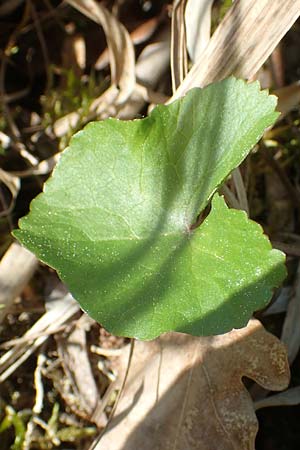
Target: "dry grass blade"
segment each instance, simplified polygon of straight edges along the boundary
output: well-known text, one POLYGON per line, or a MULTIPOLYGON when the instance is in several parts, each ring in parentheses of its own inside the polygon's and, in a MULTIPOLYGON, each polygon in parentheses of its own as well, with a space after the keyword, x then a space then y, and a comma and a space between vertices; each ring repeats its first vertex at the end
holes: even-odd
MULTIPOLYGON (((72 69, 76 77, 80 78, 86 66, 86 50, 85 41, 83 35, 77 33, 72 35, 72 31, 69 31, 69 35, 65 39, 62 52, 62 66, 65 71, 72 69)), ((64 77, 62 77, 62 86, 63 88, 66 82, 64 77)))
POLYGON ((36 3, 31 0, 27 0, 27 1, 30 6, 31 16, 33 20, 37 35, 37 36, 39 40, 42 52, 45 67, 46 81, 46 91, 50 90, 51 85, 50 62, 50 60, 48 52, 48 48, 44 35, 38 14, 37 10, 36 9, 35 4, 36 3))
POLYGON ((3 4, 0 7, 0 17, 5 16, 10 14, 15 10, 17 9, 19 5, 20 5, 25 1, 23 0, 4 0, 3 4))
MULTIPOLYGON (((134 353, 135 345, 135 340, 132 338, 130 344, 124 348, 124 351, 121 357, 121 361, 119 365, 119 369, 122 374, 116 382, 111 383, 105 394, 105 396, 110 396, 113 388, 119 388, 118 394, 113 407, 106 426, 102 431, 95 441, 91 445, 88 450, 98 450, 100 442, 108 427, 112 422, 115 418, 115 413, 119 405, 120 400, 124 392, 132 362, 134 353), (124 354, 126 362, 124 364, 124 354), (122 359, 123 355, 123 361, 122 359)), ((95 415, 101 416, 104 411, 103 407, 101 409, 101 403, 95 415)), ((103 406, 108 401, 108 397, 103 402, 103 406)))
POLYGON ((54 333, 55 331, 60 329, 62 325, 72 318, 79 310, 79 305, 73 298, 70 293, 61 298, 50 300, 53 304, 50 310, 45 313, 25 334, 24 337, 32 341, 20 343, 13 348, 5 353, 0 359, 0 383, 7 379, 32 353, 46 341, 50 333, 54 333))
POLYGON ((22 450, 30 450, 31 444, 32 435, 34 430, 35 424, 33 419, 38 416, 41 412, 43 407, 44 393, 44 389, 42 379, 42 370, 46 359, 45 355, 41 352, 38 356, 37 361, 37 365, 34 374, 34 382, 36 393, 35 401, 34 405, 32 409, 32 416, 27 424, 25 436, 22 450))
POLYGON ((16 172, 12 172, 10 173, 16 177, 18 177, 23 178, 35 175, 44 175, 50 173, 53 169, 58 161, 61 155, 60 153, 55 154, 49 158, 40 162, 36 165, 35 166, 25 170, 16 172))
POLYGON ((134 93, 118 113, 118 117, 125 120, 134 119, 144 106, 146 102, 150 101, 156 104, 166 102, 166 97, 155 91, 159 82, 162 78, 164 74, 168 71, 170 58, 170 34, 166 28, 156 38, 156 42, 151 43, 145 47, 137 59, 136 70, 137 83, 134 93))
POLYGON ((159 81, 162 77, 164 73, 168 70, 170 59, 170 49, 169 32, 165 33, 162 33, 155 42, 148 44, 143 50, 139 56, 137 60, 136 71, 138 82, 152 89, 155 89, 159 81))
POLYGON ((100 4, 93 0, 67 0, 68 3, 83 14, 102 26, 106 36, 110 57, 111 79, 113 85, 120 89, 117 101, 120 103, 124 103, 134 90, 135 84, 135 59, 134 48, 129 34, 125 27, 105 8, 100 4))
POLYGON ((300 309, 300 262, 298 266, 296 281, 295 284, 295 292, 289 303, 283 327, 281 338, 282 342, 285 343, 288 349, 288 357, 290 364, 294 361, 296 357, 300 347, 300 329, 299 325, 300 309))
POLYGON ((272 244, 273 247, 285 253, 289 256, 299 257, 300 259, 300 245, 295 244, 291 244, 283 242, 279 242, 274 240, 271 240, 272 244))
POLYGON ((6 150, 10 145, 12 140, 11 140, 10 136, 9 136, 1 131, 0 132, 0 144, 2 148, 6 150))
POLYGON ((288 305, 291 294, 291 287, 289 286, 285 286, 281 288, 279 293, 277 297, 274 302, 270 304, 270 305, 262 314, 262 316, 266 316, 276 314, 285 313, 287 310, 288 305))
MULTIPOLYGON (((67 335, 57 335, 56 337, 58 352, 66 377, 69 381, 67 384, 65 378, 62 382, 70 387, 73 394, 68 397, 74 401, 68 403, 70 408, 76 413, 85 418, 91 420, 94 412, 101 402, 100 397, 92 371, 88 354, 86 339, 86 328, 90 327, 88 316, 83 315, 77 322, 73 330, 67 335), (75 394, 76 401, 73 399, 75 394)), ((103 425, 103 419, 102 416, 97 424, 99 426, 103 425)))
POLYGON ((13 302, 22 291, 27 284, 37 267, 38 262, 35 256, 30 252, 16 243, 13 243, 6 252, 1 261, 0 266, 0 323, 8 312, 13 302))
MULTIPOLYGON (((134 45, 138 45, 142 43, 147 41, 153 34, 157 29, 160 23, 160 17, 154 17, 143 23, 136 28, 130 33, 130 37, 134 45)), ((96 62, 94 67, 98 70, 104 69, 109 63, 109 58, 108 49, 105 49, 99 57, 96 62)))
POLYGON ((185 9, 187 0, 174 0, 171 23, 171 65, 172 87, 174 93, 178 87, 185 77, 187 73, 187 56, 186 39, 185 20, 184 21, 185 14, 185 9))
POLYGON ((20 180, 18 177, 11 174, 7 172, 0 168, 0 182, 2 182, 9 190, 11 194, 11 199, 10 203, 8 207, 6 207, 4 211, 0 212, 0 217, 7 216, 13 210, 15 203, 15 201, 19 192, 20 186, 20 180))
POLYGON ((27 96, 30 92, 30 87, 26 87, 26 88, 16 91, 12 93, 7 94, 7 93, 3 95, 2 101, 7 104, 10 103, 15 102, 27 96))
POLYGON ((241 206, 239 200, 238 200, 233 192, 225 182, 220 188, 219 191, 225 198, 229 206, 235 209, 241 209, 241 206))
POLYGON ((239 204, 239 209, 245 210, 249 216, 249 208, 246 191, 242 176, 239 168, 237 168, 232 172, 232 176, 236 191, 239 204))
POLYGON ((223 79, 232 74, 247 79, 252 78, 270 55, 285 34, 289 30, 300 14, 300 0, 285 0, 283 13, 283 0, 263 0, 252 2, 245 0, 236 0, 215 32, 206 48, 184 80, 171 100, 178 98, 185 94, 191 88, 197 86, 202 87, 217 80, 223 79))
POLYGON ((287 86, 281 88, 274 91, 274 93, 278 98, 278 109, 281 113, 281 119, 294 109, 300 102, 300 81, 297 82, 287 86))
POLYGON ((186 7, 185 14, 187 49, 192 62, 196 62, 200 55, 207 45, 210 39, 211 29, 211 13, 213 2, 213 0, 188 0, 186 7))
POLYGON ((70 129, 75 129, 78 125, 80 119, 80 115, 78 111, 73 111, 56 120, 53 124, 53 129, 55 136, 59 138, 62 137, 67 134, 70 129))
POLYGON ((270 396, 256 401, 254 404, 256 410, 263 408, 269 407, 284 406, 291 406, 300 404, 300 386, 298 386, 287 390, 281 393, 270 396))

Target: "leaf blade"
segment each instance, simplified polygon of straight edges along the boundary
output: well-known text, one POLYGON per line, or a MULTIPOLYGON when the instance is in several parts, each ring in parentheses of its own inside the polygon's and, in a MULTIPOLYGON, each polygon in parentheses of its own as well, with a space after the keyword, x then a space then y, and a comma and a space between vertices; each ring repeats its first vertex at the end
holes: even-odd
POLYGON ((69 149, 65 151, 52 177, 46 184, 44 193, 33 201, 30 215, 20 221, 20 230, 15 232, 16 237, 45 262, 55 268, 86 311, 115 334, 150 339, 165 331, 176 330, 200 335, 220 333, 245 324, 253 310, 264 305, 270 298, 271 288, 284 277, 282 254, 273 250, 263 236, 259 227, 246 220, 244 213, 228 210, 221 198, 214 199, 212 212, 200 228, 191 233, 191 227, 218 187, 231 171, 242 161, 264 131, 276 119, 275 98, 260 90, 257 82, 247 86, 243 81, 232 78, 200 90, 195 88, 182 99, 168 106, 158 106, 147 119, 124 122, 113 119, 91 124, 74 136, 69 149), (225 265, 217 265, 218 258, 214 258, 207 270, 208 252, 206 239, 213 247, 217 245, 232 265, 236 257, 243 270, 231 273, 225 265), (240 251, 236 252, 232 233, 239 227, 245 227, 240 251), (248 256, 250 269, 240 261, 250 240, 254 250, 248 256), (245 293, 236 297, 241 277, 245 280, 245 293), (219 224, 222 223, 223 244, 218 241, 219 224), (214 287, 221 277, 222 281, 217 296, 214 287), (255 252, 261 252, 260 261, 256 261, 255 252), (260 282, 260 276, 268 278, 264 283, 260 282), (250 294, 257 298, 249 299, 250 294), (194 273, 189 273, 190 266, 194 273))

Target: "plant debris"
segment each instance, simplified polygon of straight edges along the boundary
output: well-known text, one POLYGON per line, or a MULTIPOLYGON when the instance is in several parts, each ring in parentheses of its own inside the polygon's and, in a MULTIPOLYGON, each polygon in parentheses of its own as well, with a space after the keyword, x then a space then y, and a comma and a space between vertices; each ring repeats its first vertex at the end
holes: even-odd
MULTIPOLYGON (((211 395, 201 371, 201 355, 218 366, 218 354, 233 339, 225 354, 235 355, 237 351, 242 358, 225 359, 227 370, 219 368, 214 379, 214 390, 222 402, 244 399, 249 427, 244 434, 234 434, 241 449, 243 436, 252 447, 257 428, 254 412, 256 408, 260 424, 255 449, 298 450, 300 445, 299 422, 300 412, 299 387, 300 383, 299 324, 297 318, 299 306, 300 207, 300 127, 299 86, 300 0, 259 0, 174 1, 168 0, 82 0, 78 1, 46 0, 3 0, 0 6, 0 85, 1 103, 0 126, 0 237, 0 302, 0 434, 1 450, 87 450, 95 447, 100 435, 105 439, 116 430, 131 424, 124 432, 137 438, 150 419, 161 415, 167 418, 179 445, 185 442, 188 426, 196 432, 195 419, 188 407, 200 399, 204 410, 212 404, 205 397, 211 395), (52 270, 45 267, 13 241, 11 233, 20 218, 28 212, 30 202, 39 192, 73 134, 90 121, 112 117, 130 119, 145 116, 156 104, 170 102, 195 85, 202 86, 231 74, 261 81, 261 85, 278 95, 281 116, 243 163, 226 181, 221 189, 229 205, 249 212, 250 217, 259 222, 275 247, 286 252, 288 276, 283 287, 277 290, 269 307, 256 315, 273 335, 269 335, 255 320, 247 328, 201 342, 215 342, 219 350, 196 353, 191 349, 193 359, 186 362, 185 345, 194 339, 183 335, 165 336, 151 344, 136 343, 128 365, 128 341, 111 335, 84 315, 52 270), (138 364, 146 382, 158 391, 158 402, 143 422, 132 413, 143 401, 146 387, 138 383, 138 364), (287 368, 282 346, 274 336, 281 337, 287 348, 291 370, 291 385, 284 393, 274 394, 269 390, 284 388, 287 382, 287 368), (150 367, 163 376, 166 360, 171 361, 168 374, 170 389, 150 376, 150 367), (182 400, 180 388, 190 379, 191 383, 186 405, 182 400), (262 386, 246 380, 254 404, 241 382, 241 376, 250 376, 262 386), (167 343, 162 358, 153 352, 159 341, 167 343), (271 354, 280 356, 274 367, 270 363, 271 354), (181 418, 185 426, 174 430, 176 420, 181 418), (263 348, 259 351, 254 336, 260 336, 263 348), (173 385, 175 374, 181 372, 177 389, 173 385), (237 360, 243 362, 238 372, 233 371, 237 360), (149 372, 141 364, 148 356, 149 372), (129 410, 122 410, 127 400, 131 402, 129 410), (182 362, 173 371, 176 357, 182 362), (89 379, 89 389, 85 389, 84 379, 89 379), (235 390, 225 390, 234 381, 235 390), (246 340, 250 346, 247 352, 243 346, 246 340), (133 391, 134 382, 142 389, 133 391)), ((200 422, 207 418, 202 413, 197 418, 200 432, 219 432, 223 443, 224 436, 214 421, 200 422)), ((117 436, 115 450, 126 434, 117 436)), ((130 448, 130 441, 121 449, 130 448)))

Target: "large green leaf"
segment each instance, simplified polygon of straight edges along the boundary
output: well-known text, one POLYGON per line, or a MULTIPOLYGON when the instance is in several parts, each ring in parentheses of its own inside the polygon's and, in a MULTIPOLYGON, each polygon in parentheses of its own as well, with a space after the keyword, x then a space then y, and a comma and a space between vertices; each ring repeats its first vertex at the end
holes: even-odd
POLYGON ((145 119, 125 122, 112 119, 90 124, 74 136, 69 147, 63 154, 51 179, 46 183, 44 192, 32 202, 30 214, 20 221, 20 228, 14 235, 42 260, 57 270, 83 308, 114 334, 150 339, 165 331, 174 330, 198 335, 220 333, 245 324, 253 311, 264 306, 271 296, 271 289, 284 278, 283 254, 273 249, 258 225, 247 218, 244 212, 228 209, 221 196, 215 195, 210 215, 198 229, 192 229, 193 225, 213 194, 232 169, 239 165, 267 127, 277 118, 275 98, 260 90, 257 83, 248 85, 232 78, 202 89, 193 89, 183 98, 168 106, 159 106, 145 119))

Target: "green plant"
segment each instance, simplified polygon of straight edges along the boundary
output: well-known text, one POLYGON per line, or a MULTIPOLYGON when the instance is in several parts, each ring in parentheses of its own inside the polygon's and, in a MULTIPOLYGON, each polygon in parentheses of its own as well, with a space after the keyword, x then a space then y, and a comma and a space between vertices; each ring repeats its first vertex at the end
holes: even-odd
POLYGON ((32 202, 30 214, 20 221, 20 229, 13 234, 43 261, 56 269, 75 297, 88 313, 113 333, 143 339, 151 339, 166 331, 174 330, 199 335, 220 333, 245 325, 253 311, 262 307, 270 300, 272 288, 280 283, 285 276, 284 256, 280 251, 274 250, 259 225, 249 220, 244 212, 229 209, 216 191, 233 169, 239 165, 262 135, 266 127, 273 124, 279 114, 275 112, 276 98, 259 89, 259 83, 247 84, 243 81, 231 78, 201 89, 193 89, 183 98, 167 106, 159 106, 145 119, 125 122, 112 119, 90 124, 74 136, 42 193, 32 202), (212 199, 211 211, 200 227, 195 227, 199 215, 212 199))
MULTIPOLYGON (((24 418, 21 412, 16 412, 11 406, 7 405, 5 408, 5 415, 3 419, 0 424, 0 435, 13 426, 15 435, 14 442, 9 449, 13 450, 21 450, 23 447, 23 443, 24 441, 26 428, 25 427, 24 418)), ((3 443, 3 436, 0 437, 3 443)))

